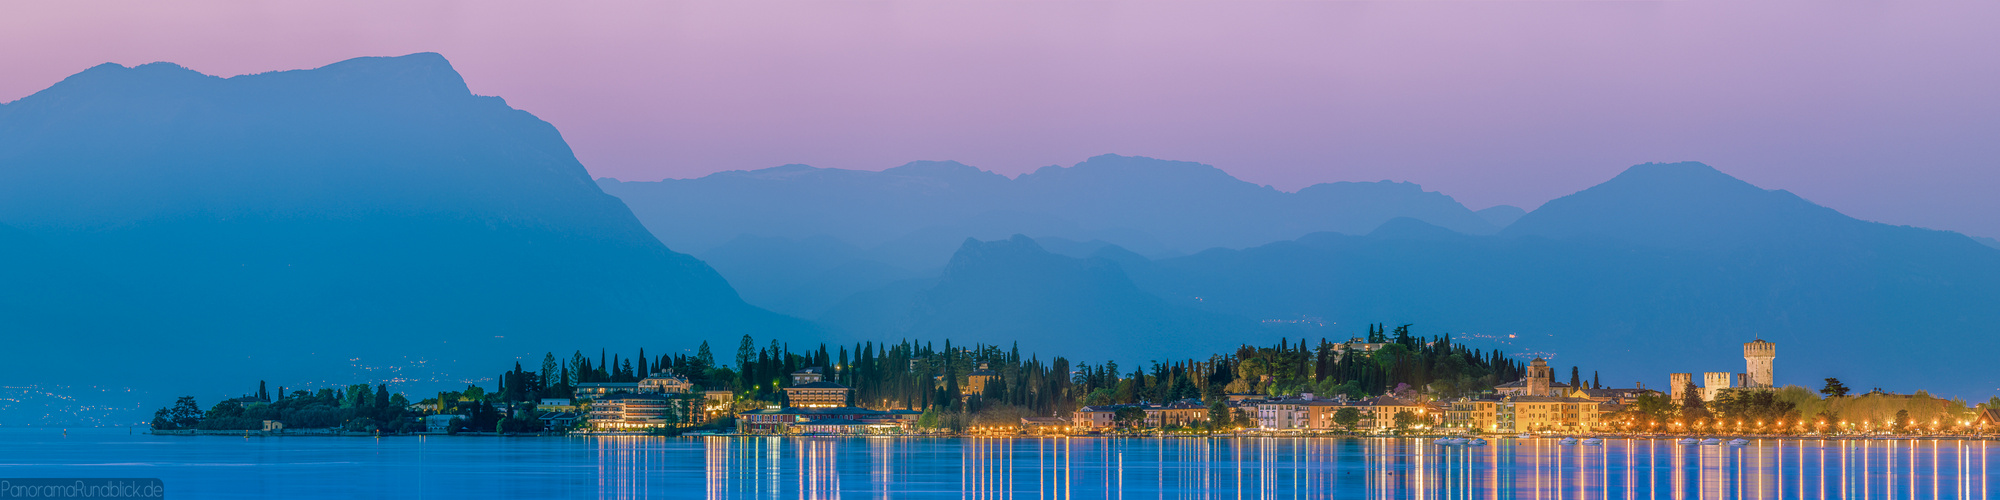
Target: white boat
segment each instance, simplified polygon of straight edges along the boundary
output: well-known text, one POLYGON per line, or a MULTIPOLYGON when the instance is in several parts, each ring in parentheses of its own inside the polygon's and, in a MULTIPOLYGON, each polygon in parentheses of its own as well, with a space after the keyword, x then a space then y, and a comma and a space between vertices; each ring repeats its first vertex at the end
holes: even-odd
POLYGON ((1702 441, 1702 445, 1719 445, 1722 441, 1718 438, 1707 438, 1702 441))
POLYGON ((1739 447, 1744 446, 1750 443, 1748 440, 1739 438, 1731 441, 1728 444, 1733 447, 1739 447))
POLYGON ((1463 445, 1467 444, 1467 439, 1458 437, 1448 439, 1448 443, 1452 445, 1463 445))
POLYGON ((1482 438, 1474 438, 1467 442, 1469 446, 1484 446, 1488 444, 1486 440, 1482 438))
POLYGON ((1699 441, 1693 438, 1685 438, 1678 441, 1678 444, 1683 445, 1694 445, 1699 444, 1699 441))
POLYGON ((1449 440, 1445 438, 1438 438, 1433 441, 1434 444, 1441 445, 1450 445, 1449 440))
POLYGON ((1570 437, 1565 437, 1558 442, 1563 445, 1573 445, 1578 443, 1577 439, 1570 437))
POLYGON ((1529 439, 1533 437, 1533 436, 1527 433, 1523 433, 1516 436, 1517 439, 1529 439))
POLYGON ((1592 437, 1585 440, 1581 442, 1586 445, 1595 446, 1600 446, 1603 444, 1603 440, 1599 438, 1592 437))

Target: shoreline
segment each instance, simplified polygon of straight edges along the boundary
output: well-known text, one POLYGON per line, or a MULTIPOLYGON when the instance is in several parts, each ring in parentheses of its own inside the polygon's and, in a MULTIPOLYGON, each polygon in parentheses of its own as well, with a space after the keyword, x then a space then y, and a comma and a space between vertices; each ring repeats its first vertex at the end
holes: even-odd
POLYGON ((709 437, 748 438, 786 437, 801 438, 873 438, 1016 439, 1070 438, 1097 439, 1397 439, 1484 438, 1490 441, 1511 440, 1558 440, 1566 438, 1588 438, 1637 440, 1726 439, 1813 441, 1896 441, 1951 440, 2000 441, 2000 435, 1866 436, 1840 435, 1817 436, 1705 434, 1693 435, 1671 434, 1623 435, 1601 434, 1566 434, 1540 435, 1524 438, 1513 435, 1455 435, 1437 434, 1390 436, 1376 435, 1246 434, 1188 435, 1138 434, 1086 434, 1064 435, 1008 434, 890 434, 866 435, 804 434, 701 434, 659 435, 640 432, 614 432, 504 434, 485 432, 386 434, 355 432, 273 432, 206 430, 145 431, 149 435, 163 436, 267 438, 276 437, 394 438, 436 437, 515 438, 659 437, 664 438, 705 438, 709 437))

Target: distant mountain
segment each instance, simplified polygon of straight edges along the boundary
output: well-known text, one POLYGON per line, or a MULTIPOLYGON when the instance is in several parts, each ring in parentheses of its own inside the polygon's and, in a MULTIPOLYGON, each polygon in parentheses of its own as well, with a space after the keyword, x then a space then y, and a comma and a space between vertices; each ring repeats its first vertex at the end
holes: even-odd
POLYGON ((1099 239, 1145 252, 1186 253, 1213 247, 1243 247, 1327 230, 1359 235, 1392 218, 1412 217, 1463 232, 1485 234, 1498 229, 1447 196, 1422 190, 1416 184, 1391 182, 1319 184, 1291 194, 1237 180, 1215 167, 1196 163, 1103 154, 1071 167, 1052 166, 1012 179, 954 162, 918 162, 878 172, 826 169, 790 165, 760 170, 723 172, 696 179, 632 182, 598 179, 604 190, 625 200, 639 217, 671 246, 704 252, 741 234, 798 238, 827 235, 867 249, 931 229, 1014 231, 1036 237, 1053 236, 1079 240, 1099 239), (709 217, 683 217, 689 213, 703 213, 709 217))
POLYGON ((8 380, 173 385, 179 390, 216 389, 214 384, 324 380, 422 359, 432 368, 461 360, 460 378, 480 376, 513 356, 540 356, 542 349, 684 344, 696 337, 732 340, 745 332, 765 336, 804 333, 809 325, 749 306, 705 263, 662 246, 617 198, 602 193, 552 126, 493 97, 474 96, 445 59, 434 53, 355 59, 317 69, 217 78, 165 63, 97 66, 0 109, 0 224, 0 252, 28 256, 0 264, 13 290, 56 290, 61 300, 10 292, 0 309, 36 313, 6 325, 11 335, 46 351, 79 355, 20 358, 0 371, 8 380))
POLYGON ((2000 307, 2000 252, 1954 233, 1858 221, 1785 192, 1762 190, 1697 163, 1639 165, 1603 184, 1546 204, 1493 236, 1466 235, 1411 219, 1391 221, 1365 237, 1324 233, 1242 250, 1212 250, 1130 269, 1135 283, 1174 304, 1256 319, 1315 317, 1340 326, 1382 321, 1415 323, 1422 333, 1454 332, 1523 354, 1555 354, 1556 365, 1582 365, 1625 387, 1638 380, 1657 388, 1670 372, 1742 371, 1740 344, 1759 337, 1779 343, 1778 382, 1811 386, 1826 377, 1895 390, 1923 389, 1983 399, 1995 389, 1977 374, 2000 345, 2000 307))
MULTIPOLYGON (((710 261, 750 262, 759 257, 801 256, 809 247, 786 251, 763 249, 756 255, 732 256, 728 253, 752 248, 726 244, 740 237, 767 238, 760 248, 786 241, 803 243, 826 236, 863 251, 855 265, 873 262, 910 270, 942 267, 964 239, 1000 240, 1014 234, 1116 245, 1151 258, 1171 257, 1214 247, 1247 247, 1323 231, 1364 234, 1392 218, 1410 217, 1466 233, 1488 234, 1499 228, 1448 197, 1409 183, 1387 182, 1318 184, 1292 194, 1241 181, 1210 165, 1104 154, 1070 167, 1049 166, 1013 179, 954 162, 917 162, 879 172, 827 169, 790 165, 753 171, 723 172, 696 179, 638 182, 598 179, 604 190, 625 200, 644 223, 669 246, 690 250, 710 261)), ((752 303, 795 314, 813 314, 818 311, 794 302, 766 302, 768 296, 826 296, 830 291, 799 282, 790 290, 745 292, 752 303)), ((759 281, 764 269, 797 268, 803 263, 769 261, 760 266, 718 266, 733 283, 759 281)))
POLYGON ((1979 237, 1975 236, 1971 237, 1976 241, 1993 248, 2000 249, 2000 239, 1996 239, 1987 237, 1979 237))
POLYGON ((1254 323, 1240 318, 1173 305, 1134 286, 1117 261, 1105 258, 1078 258, 1052 254, 1028 237, 1017 235, 1003 241, 965 241, 940 278, 908 280, 852 296, 819 319, 830 327, 861 337, 888 340, 907 338, 1002 344, 1016 343, 1048 349, 1077 360, 1163 360, 1221 352, 1260 332, 1254 323))
POLYGON ((1496 228, 1505 228, 1526 214, 1527 212, 1521 208, 1509 205, 1499 205, 1476 211, 1477 215, 1496 228))

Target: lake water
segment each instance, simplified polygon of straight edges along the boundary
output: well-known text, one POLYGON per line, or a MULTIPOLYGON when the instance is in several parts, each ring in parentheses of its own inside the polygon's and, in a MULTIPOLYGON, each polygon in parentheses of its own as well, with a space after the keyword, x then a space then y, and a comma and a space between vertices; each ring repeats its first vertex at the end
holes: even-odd
POLYGON ((1423 439, 1260 438, 1210 439, 709 437, 701 438, 613 437, 531 438, 451 437, 352 438, 158 437, 115 429, 0 429, 0 477, 143 477, 164 479, 170 498, 739 498, 1211 499, 1423 498, 1428 499, 1759 499, 1763 498, 1946 499, 2000 498, 1990 491, 2000 477, 1989 459, 2000 443, 1972 440, 1762 440, 1748 446, 1683 446, 1667 440, 1606 440, 1603 446, 1562 445, 1551 439, 1497 439, 1484 448, 1442 447, 1423 439))

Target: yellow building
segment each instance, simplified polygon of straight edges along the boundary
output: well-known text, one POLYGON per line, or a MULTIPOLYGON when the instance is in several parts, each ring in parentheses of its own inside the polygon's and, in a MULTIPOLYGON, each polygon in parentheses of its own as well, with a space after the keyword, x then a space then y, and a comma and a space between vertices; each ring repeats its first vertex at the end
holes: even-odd
POLYGON ((1462 429, 1473 432, 1500 432, 1497 425, 1498 406, 1502 401, 1498 399, 1468 399, 1452 402, 1446 416, 1444 424, 1447 428, 1462 429))
POLYGON ((1396 429, 1395 415, 1406 412, 1416 419, 1415 425, 1428 426, 1432 424, 1434 416, 1429 405, 1420 402, 1405 400, 1391 396, 1381 396, 1364 402, 1363 410, 1364 427, 1380 431, 1396 429))
POLYGON ((1451 403, 1443 419, 1444 427, 1486 433, 1551 432, 1589 432, 1601 426, 1601 402, 1584 398, 1541 396, 1509 396, 1500 398, 1462 400, 1451 403))
POLYGON ((1000 380, 1000 375, 997 371, 990 369, 988 363, 980 363, 979 367, 968 374, 967 383, 962 392, 968 394, 983 395, 988 383, 988 382, 1000 380))
POLYGON ((1496 426, 1500 432, 1586 432, 1596 429, 1599 424, 1599 402, 1580 398, 1533 396, 1517 396, 1504 399, 1496 408, 1496 426))
POLYGON ((1147 427, 1158 428, 1170 426, 1191 426, 1208 420, 1206 407, 1197 402, 1184 401, 1158 406, 1147 405, 1141 408, 1146 412, 1145 423, 1147 427))
POLYGON ((1073 414, 1074 427, 1078 430, 1085 431, 1099 431, 1111 429, 1116 426, 1115 417, 1115 412, 1118 408, 1130 405, 1104 405, 1100 406, 1087 406, 1077 409, 1073 414))

